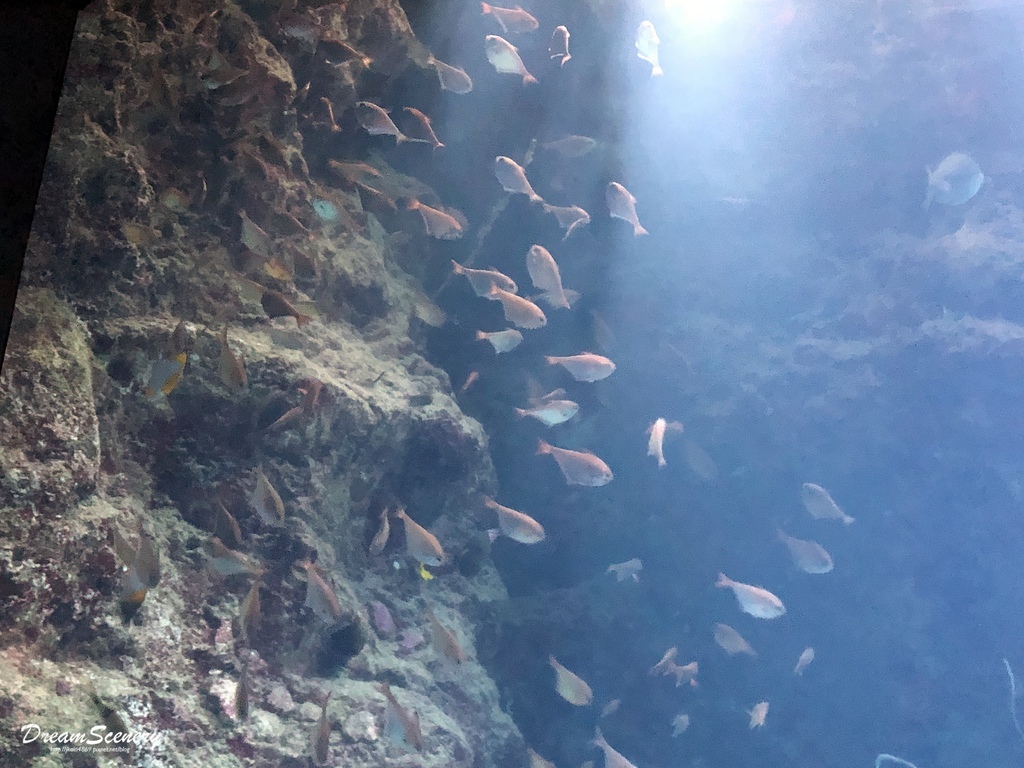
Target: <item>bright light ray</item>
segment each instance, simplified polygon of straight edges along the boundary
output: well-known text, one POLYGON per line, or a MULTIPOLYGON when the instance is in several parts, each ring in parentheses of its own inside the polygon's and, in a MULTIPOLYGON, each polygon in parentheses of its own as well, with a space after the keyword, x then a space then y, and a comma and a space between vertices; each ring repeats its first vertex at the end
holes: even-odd
POLYGON ((664 0, 664 7, 678 22, 687 32, 696 36, 701 36, 709 33, 732 16, 739 4, 739 0, 664 0))

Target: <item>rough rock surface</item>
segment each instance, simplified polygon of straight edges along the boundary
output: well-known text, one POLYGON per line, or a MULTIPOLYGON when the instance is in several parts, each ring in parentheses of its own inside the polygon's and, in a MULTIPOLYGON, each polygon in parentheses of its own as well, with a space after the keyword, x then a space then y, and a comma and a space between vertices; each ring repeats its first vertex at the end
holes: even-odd
MULTIPOLYGON (((136 766, 305 766, 320 701, 329 693, 332 765, 512 766, 524 761, 522 740, 473 652, 475 628, 487 604, 505 597, 478 521, 478 492, 493 492, 494 479, 483 429, 459 410, 446 375, 422 357, 425 329, 443 319, 407 267, 415 243, 380 226, 401 218, 388 194, 331 167, 328 161, 368 157, 349 108, 381 79, 424 66, 425 55, 396 1, 345 3, 98 2, 81 15, 41 194, 0 395, 0 666, 0 751, 7 766, 106 765, 108 757, 19 743, 21 725, 34 721, 48 731, 77 731, 120 717, 130 731, 161 735, 158 743, 132 748, 136 766), (219 500, 242 528, 239 548, 263 563, 262 620, 243 643, 238 618, 250 581, 245 575, 216 576, 204 565, 203 544, 216 529, 219 500), (397 518, 382 556, 366 553, 384 508, 401 506, 440 538, 451 558, 427 582, 415 574, 397 518), (144 535, 160 552, 160 580, 130 611, 115 532, 135 547, 144 535), (420 715, 424 752, 403 757, 384 735, 380 681, 389 681, 399 700, 420 715), (342 617, 328 627, 305 606, 307 580, 295 562, 314 558, 340 600, 342 617), (166 397, 147 398, 148 371, 171 344, 181 344, 188 358, 181 384, 166 397), (249 503, 259 463, 283 498, 287 516, 280 526, 261 522, 249 503), (428 638, 414 647, 376 636, 365 607, 372 599, 387 603, 399 627, 428 638), (429 639, 428 606, 456 633, 469 658, 458 666, 442 658, 429 639), (244 357, 249 387, 234 392, 219 377, 219 333, 226 324, 231 348, 244 357), (267 319, 259 298, 263 290, 281 291, 314 318, 299 328, 291 317, 267 319), (250 715, 241 723, 233 695, 243 666, 251 683, 250 715), (329 97, 339 125, 327 126, 315 115, 320 96, 329 97), (318 380, 324 387, 314 404, 302 398, 318 380)), ((433 191, 371 159, 392 194, 413 192, 429 202, 433 191)))

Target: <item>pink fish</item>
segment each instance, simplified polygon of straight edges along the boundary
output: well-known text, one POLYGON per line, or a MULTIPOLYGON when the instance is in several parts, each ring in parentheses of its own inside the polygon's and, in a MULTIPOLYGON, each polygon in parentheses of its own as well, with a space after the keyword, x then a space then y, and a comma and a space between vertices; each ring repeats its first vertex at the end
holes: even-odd
POLYGON ((397 628, 389 610, 381 601, 373 601, 371 604, 371 609, 374 625, 378 633, 383 637, 389 637, 394 634, 397 628))

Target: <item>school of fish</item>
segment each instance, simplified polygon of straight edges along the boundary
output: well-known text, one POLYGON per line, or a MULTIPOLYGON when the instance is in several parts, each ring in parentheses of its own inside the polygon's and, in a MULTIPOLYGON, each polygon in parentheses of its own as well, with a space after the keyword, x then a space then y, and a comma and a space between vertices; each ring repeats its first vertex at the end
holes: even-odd
MULTIPOLYGON (((453 275, 463 278, 475 297, 499 309, 507 327, 475 330, 474 341, 488 343, 487 355, 519 355, 529 333, 548 326, 548 312, 571 312, 580 294, 565 287, 553 244, 534 243, 521 258, 537 296, 526 297, 512 278, 491 267, 482 268, 451 261, 453 275)), ((261 625, 261 591, 268 568, 244 551, 240 528, 227 504, 217 497, 213 531, 203 547, 209 569, 221 577, 245 576, 250 580, 239 608, 237 632, 246 644, 261 625)), ((426 584, 451 557, 438 537, 401 507, 382 510, 367 552, 378 557, 400 529, 407 559, 426 584)), ((481 14, 498 28, 479 41, 481 52, 496 72, 520 78, 523 87, 536 87, 539 80, 507 37, 538 32, 540 22, 522 7, 506 8, 481 3, 481 14)), ((529 180, 529 159, 497 155, 489 171, 504 194, 525 196, 531 215, 553 215, 565 232, 560 242, 591 222, 591 214, 578 205, 550 205, 529 180)), ((434 151, 444 148, 427 113, 402 105, 404 131, 382 105, 359 100, 352 111, 362 129, 392 146, 426 144, 434 151)), ((119 534, 114 545, 124 568, 122 601, 127 611, 135 610, 159 581, 159 550, 140 528, 135 545, 119 534)), ((536 455, 550 458, 565 484, 593 490, 610 484, 615 476, 610 466, 594 452, 581 447, 563 447, 538 437, 536 455)), ((925 203, 960 205, 977 193, 985 178, 972 158, 955 152, 929 172, 925 203)), ((529 514, 484 496, 480 501, 481 519, 493 524, 486 532, 493 546, 540 545, 548 538, 543 524, 529 514)), ((566 354, 532 354, 523 364, 555 372, 571 386, 592 386, 615 374, 616 362, 592 351, 559 349, 566 354)), ((418 715, 387 682, 379 682, 385 735, 399 752, 420 752, 430 744, 418 715)), ((287 505, 274 486, 276 469, 256 462, 243 494, 250 515, 267 531, 289 524, 287 505)), ((140 391, 153 402, 165 401, 187 374, 189 358, 180 325, 150 367, 140 391)), ((317 560, 296 560, 294 573, 305 582, 304 608, 324 626, 334 626, 344 614, 329 573, 317 560)), ((440 605, 425 610, 421 631, 407 628, 399 646, 414 648, 427 637, 440 659, 457 669, 469 656, 440 605)), ((710 585, 732 594, 736 606, 721 609, 772 622, 788 614, 783 601, 766 587, 733 579, 722 572, 710 585)), ((510 409, 525 423, 548 429, 574 420, 581 406, 564 388, 546 394, 532 393, 510 409)), ((310 304, 238 276, 239 286, 259 302, 268 318, 293 318, 300 329, 320 317, 310 304)), ((409 199, 404 209, 419 216, 424 235, 442 241, 460 240, 472 227, 459 211, 409 199)), ((571 658, 567 667, 547 648, 552 693, 580 710, 592 706, 595 693, 571 658)), ((819 542, 795 536, 778 527, 777 539, 796 571, 823 576, 836 567, 830 553, 819 542)), ((603 189, 608 218, 621 220, 636 239, 649 234, 638 216, 639 201, 621 182, 612 180, 603 189)), ((227 324, 218 331, 217 374, 226 389, 237 392, 249 387, 244 358, 232 345, 227 324)), ((739 630, 723 622, 709 622, 703 632, 735 663, 759 663, 761 657, 739 630)), ((821 485, 806 481, 795 495, 814 521, 855 522, 821 485)), ((698 690, 699 661, 677 664, 678 646, 673 646, 649 669, 649 677, 672 679, 675 687, 698 690)), ((241 211, 241 239, 253 253, 266 257, 265 272, 276 279, 288 279, 288 268, 270 257, 272 238, 241 211)), ((671 464, 665 441, 684 431, 683 423, 658 417, 647 428, 646 453, 660 470, 671 464)), ((544 78, 572 68, 568 28, 560 24, 551 31, 547 62, 529 65, 544 78)), ((636 57, 650 66, 652 78, 661 77, 660 39, 653 23, 644 19, 635 32, 636 57)), ((543 141, 541 148, 562 159, 583 160, 601 144, 590 136, 568 135, 543 141)), ((324 385, 314 380, 301 389, 302 400, 267 427, 282 430, 297 420, 316 416, 324 385)), ((429 56, 440 90, 461 96, 473 92, 474 81, 464 69, 429 56)), ((634 768, 630 760, 610 745, 595 721, 618 713, 623 700, 611 699, 595 717, 593 746, 603 752, 605 768, 634 768)), ((310 757, 315 765, 329 765, 332 724, 325 696, 320 716, 310 736, 310 757)), ((714 460, 689 437, 678 452, 690 469, 708 483, 719 477, 714 460)), ((640 583, 643 562, 636 558, 606 566, 622 589, 640 583)), ((239 672, 235 708, 244 719, 251 701, 249 674, 243 665, 239 672)), ((389 638, 397 631, 386 605, 375 601, 371 610, 378 633, 389 638)), ((682 737, 692 724, 691 713, 678 712, 659 726, 672 738, 682 737)), ((748 730, 768 727, 769 700, 750 703, 748 730)), ((802 677, 816 655, 808 645, 796 661, 791 673, 802 677)), ((553 765, 531 749, 528 756, 532 765, 553 765)), ((322 98, 325 121, 336 120, 330 102, 322 98)), ((464 393, 481 375, 474 369, 462 389, 464 393)), ((368 173, 349 164, 346 174, 368 173)), ((767 636, 754 636, 760 647, 767 636)))

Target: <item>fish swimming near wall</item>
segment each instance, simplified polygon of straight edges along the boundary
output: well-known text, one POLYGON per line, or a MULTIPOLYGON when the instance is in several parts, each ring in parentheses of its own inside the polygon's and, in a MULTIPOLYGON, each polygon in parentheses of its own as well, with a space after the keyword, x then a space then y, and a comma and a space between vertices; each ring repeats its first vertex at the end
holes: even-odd
POLYGON ((430 635, 433 645, 444 658, 457 664, 465 663, 466 655, 452 629, 441 623, 433 611, 428 609, 426 614, 429 622, 430 635))
POLYGON ((555 216, 561 228, 566 230, 562 238, 564 242, 573 231, 590 223, 591 219, 587 211, 580 207, 575 205, 565 207, 555 206, 549 204, 545 202, 542 207, 544 212, 555 216))
POLYGON ((426 233, 432 237, 444 240, 456 240, 462 237, 467 226, 466 218, 456 211, 441 210, 427 205, 414 198, 406 203, 406 210, 416 211, 420 214, 426 233))
POLYGON ((518 53, 518 49, 503 38, 495 35, 488 35, 485 39, 485 52, 488 60, 494 67, 497 72, 517 75, 522 77, 523 85, 537 83, 537 79, 528 71, 518 53))
POLYGON ((470 93, 473 89, 473 81, 463 69, 445 63, 430 55, 428 59, 428 64, 434 67, 437 73, 440 85, 443 90, 462 95, 470 93))
POLYGON ((506 320, 518 327, 524 329, 535 329, 547 325, 547 317, 541 308, 531 301, 493 285, 488 292, 488 296, 501 302, 506 320))
POLYGON ((585 382, 594 382, 602 380, 611 375, 616 369, 615 363, 606 357, 592 353, 582 353, 577 355, 567 356, 546 356, 545 361, 550 365, 560 365, 570 373, 575 380, 585 382))
POLYGON ((401 132, 384 109, 377 105, 366 101, 360 101, 355 104, 356 117, 362 127, 371 135, 392 135, 398 144, 411 140, 401 132))
POLYGON ((598 487, 608 484, 613 478, 613 474, 608 465, 593 453, 559 448, 551 445, 543 440, 538 440, 537 455, 551 455, 555 460, 568 484, 593 487, 598 487))
POLYGON ((452 260, 454 274, 466 277, 476 296, 493 299, 490 293, 491 286, 495 286, 510 293, 517 293, 518 287, 514 280, 495 269, 476 269, 464 266, 452 260))
POLYGON ((407 552, 412 557, 423 565, 439 566, 443 562, 445 555, 443 548, 437 538, 425 528, 410 518, 404 509, 400 508, 396 511, 396 515, 403 523, 405 532, 407 552))
POLYGON ((387 701, 387 706, 384 731, 390 741, 405 751, 423 751, 423 736, 420 725, 419 714, 410 712, 399 703, 393 694, 388 683, 383 682, 378 685, 378 689, 385 697, 387 701))
POLYGON ((324 696, 321 708, 321 713, 313 729, 310 739, 310 757, 314 765, 318 768, 324 768, 330 764, 330 748, 329 744, 332 727, 328 712, 329 694, 324 696))
POLYGON ((557 661, 554 656, 549 656, 549 663, 555 673, 555 688, 558 694, 569 703, 578 706, 587 706, 593 701, 593 693, 589 685, 580 677, 566 668, 557 661))
POLYGON ((515 541, 525 544, 534 544, 544 540, 545 534, 543 526, 531 517, 519 511, 499 504, 489 497, 484 497, 484 504, 497 513, 499 528, 489 532, 493 540, 498 535, 503 535, 515 541))
POLYGON ((524 168, 507 156, 497 156, 495 160, 495 175, 500 184, 505 191, 514 194, 522 194, 527 195, 530 201, 543 203, 543 199, 534 190, 527 179, 524 168))
POLYGON ((533 244, 526 254, 526 261, 527 269, 534 287, 542 291, 547 295, 552 306, 568 309, 570 305, 562 285, 560 271, 558 266, 550 252, 541 245, 533 244))
POLYGON ((481 5, 483 14, 492 16, 502 28, 503 33, 523 33, 537 30, 539 26, 538 20, 519 6, 510 9, 494 6, 482 1, 481 5))
POLYGON ((246 573, 256 576, 261 575, 267 571, 255 558, 229 548, 216 536, 212 536, 204 543, 203 548, 210 569, 222 576, 228 576, 246 573))
POLYGON ((486 341, 493 347, 495 354, 500 354, 508 352, 519 346, 523 340, 523 336, 521 332, 515 329, 507 329, 503 331, 493 332, 476 331, 476 339, 479 341, 486 341))
POLYGON ((340 603, 334 591, 321 574, 316 565, 306 558, 297 564, 305 570, 307 581, 305 607, 310 608, 317 617, 327 624, 334 624, 340 619, 343 613, 340 603))
POLYGON ((256 486, 249 498, 250 503, 262 521, 269 524, 277 524, 284 520, 285 512, 285 507, 282 499, 263 471, 262 463, 255 468, 256 480, 256 486))

